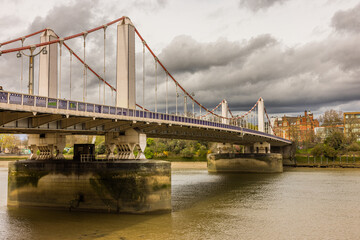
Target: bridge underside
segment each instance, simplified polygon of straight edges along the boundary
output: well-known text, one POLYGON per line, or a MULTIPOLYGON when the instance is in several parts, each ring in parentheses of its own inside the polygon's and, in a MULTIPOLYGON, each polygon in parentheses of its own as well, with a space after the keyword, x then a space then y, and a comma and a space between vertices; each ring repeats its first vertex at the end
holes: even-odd
POLYGON ((229 143, 243 145, 247 145, 264 141, 268 142, 273 146, 284 146, 288 144, 259 135, 255 134, 250 134, 245 131, 241 132, 222 129, 218 129, 208 126, 192 126, 192 124, 183 124, 173 123, 166 121, 157 122, 149 120, 113 119, 88 116, 82 116, 58 114, 20 111, 4 110, 0 110, 0 133, 26 134, 59 133, 73 135, 104 135, 109 132, 124 132, 130 129, 135 129, 143 133, 148 137, 157 138, 182 139, 229 143))

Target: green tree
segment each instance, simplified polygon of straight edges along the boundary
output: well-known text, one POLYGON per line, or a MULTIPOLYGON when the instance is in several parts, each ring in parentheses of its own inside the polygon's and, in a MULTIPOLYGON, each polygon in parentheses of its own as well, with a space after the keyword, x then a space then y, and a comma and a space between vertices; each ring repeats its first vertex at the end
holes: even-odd
POLYGON ((324 149, 324 156, 330 159, 335 159, 337 157, 338 153, 338 151, 336 151, 333 147, 329 146, 326 146, 325 144, 324 149))
POLYGON ((311 154, 316 157, 320 157, 320 156, 324 155, 324 145, 322 144, 318 144, 312 149, 311 154))
POLYGON ((325 144, 326 145, 335 149, 335 150, 339 150, 344 149, 345 145, 344 147, 345 142, 345 138, 343 133, 339 131, 333 131, 325 140, 324 142, 325 144))

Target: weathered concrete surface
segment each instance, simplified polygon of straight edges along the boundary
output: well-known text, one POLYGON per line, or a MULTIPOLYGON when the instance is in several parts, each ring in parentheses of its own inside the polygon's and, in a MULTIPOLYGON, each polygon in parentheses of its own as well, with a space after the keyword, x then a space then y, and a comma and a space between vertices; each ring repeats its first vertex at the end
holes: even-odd
POLYGON ((208 166, 208 172, 241 172, 264 173, 276 173, 283 172, 282 155, 280 154, 268 153, 270 154, 241 154, 226 153, 222 154, 207 154, 208 166))
POLYGON ((165 212, 171 211, 171 166, 169 162, 159 161, 140 160, 136 161, 131 160, 119 162, 99 162, 79 163, 65 160, 59 161, 35 161, 28 160, 9 163, 8 196, 8 206, 46 207, 70 210, 85 211, 125 212, 130 213, 165 212))

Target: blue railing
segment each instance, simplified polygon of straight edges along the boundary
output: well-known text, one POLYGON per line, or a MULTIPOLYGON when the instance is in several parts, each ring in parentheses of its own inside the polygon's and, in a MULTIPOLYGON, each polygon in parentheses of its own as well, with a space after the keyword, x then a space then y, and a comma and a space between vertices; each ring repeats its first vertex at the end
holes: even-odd
POLYGON ((199 119, 169 114, 158 113, 147 111, 130 109, 82 102, 52 98, 23 94, 0 91, 0 103, 4 103, 39 107, 75 111, 73 112, 79 111, 91 113, 91 112, 95 113, 133 117, 138 118, 145 118, 170 121, 180 123, 196 124, 197 125, 213 127, 231 130, 249 133, 266 136, 272 138, 291 143, 291 141, 282 138, 271 134, 262 132, 233 125, 226 124, 199 119))

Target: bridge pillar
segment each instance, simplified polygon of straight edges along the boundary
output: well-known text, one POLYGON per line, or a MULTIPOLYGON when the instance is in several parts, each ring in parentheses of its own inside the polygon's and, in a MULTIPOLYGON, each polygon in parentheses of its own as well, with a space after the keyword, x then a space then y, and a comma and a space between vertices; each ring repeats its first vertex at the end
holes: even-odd
POLYGON ((244 153, 253 153, 253 146, 249 145, 244 145, 243 152, 244 153))
POLYGON ((258 131, 263 132, 265 132, 264 115, 264 102, 262 98, 261 97, 258 103, 258 131))
POLYGON ((146 135, 134 129, 130 129, 122 133, 114 132, 110 132, 106 133, 105 138, 105 143, 109 149, 108 158, 121 159, 145 159, 144 151, 146 146, 146 135), (115 157, 114 152, 115 148, 117 148, 118 153, 115 157), (134 149, 138 152, 137 156, 134 155, 134 149))
MULTIPOLYGON (((149 160, 139 160, 144 157, 142 153, 146 145, 146 135, 131 128, 122 133, 116 132, 106 133, 105 141, 112 155, 116 146, 118 150, 117 158, 125 161, 97 161, 93 159, 91 163, 78 161, 61 160, 53 161, 48 158, 42 157, 43 161, 35 161, 31 160, 17 161, 9 164, 9 170, 8 206, 53 208, 74 211, 98 211, 118 213, 122 212, 126 213, 171 212, 171 164, 165 161, 149 160), (135 157, 133 153, 135 148, 140 153, 135 157)), ((47 156, 54 145, 60 152, 63 143, 61 137, 56 134, 37 135, 29 136, 29 144, 34 147, 32 149, 36 154, 37 146, 41 151, 42 156, 47 156)))
POLYGON ((117 57, 116 80, 116 106, 119 107, 134 109, 136 108, 135 75, 135 29, 133 24, 129 18, 125 17, 117 26, 117 57))
POLYGON ((49 133, 45 134, 34 134, 28 135, 28 144, 32 153, 29 159, 36 160, 59 159, 64 159, 63 152, 63 151, 65 147, 66 139, 65 135, 56 133, 49 133), (39 151, 39 154, 37 154, 37 151, 39 151), (55 153, 54 155, 54 151, 55 149, 55 153))
POLYGON ((254 144, 254 149, 255 153, 259 153, 264 154, 270 153, 270 143, 264 142, 258 142, 254 144))
POLYGON ((207 155, 208 164, 207 164, 209 172, 241 172, 264 173, 278 173, 283 171, 283 166, 282 155, 273 153, 264 154, 244 153, 246 154, 228 153, 213 153, 207 155))
POLYGON ((233 145, 229 143, 216 143, 217 154, 218 153, 228 153, 233 152, 233 145))
MULTIPOLYGON (((41 53, 39 57, 39 80, 38 84, 39 90, 39 95, 47 97, 56 98, 58 97, 58 62, 57 58, 58 52, 58 45, 59 44, 55 43, 50 45, 45 46, 46 50, 47 50, 47 54, 41 53)), ((57 37, 53 30, 49 29, 42 33, 40 39, 41 43, 57 39, 57 37)))
MULTIPOLYGON (((228 104, 226 100, 224 99, 222 103, 222 117, 228 118, 228 104)), ((223 124, 229 124, 229 119, 225 119, 223 118, 221 119, 223 124)))

